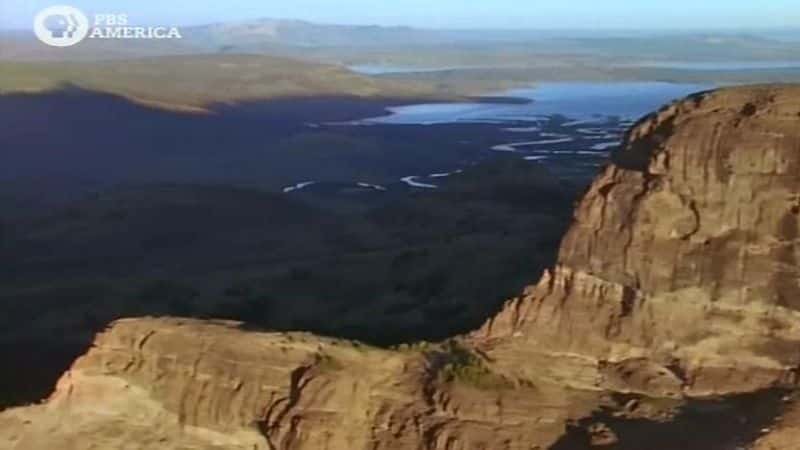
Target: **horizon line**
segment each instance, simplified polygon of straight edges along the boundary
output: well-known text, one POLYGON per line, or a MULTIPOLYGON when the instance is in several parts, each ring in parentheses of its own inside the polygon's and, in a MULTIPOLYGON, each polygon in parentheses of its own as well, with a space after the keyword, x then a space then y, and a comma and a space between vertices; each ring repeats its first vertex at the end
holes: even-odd
MULTIPOLYGON (((235 19, 225 21, 205 22, 190 24, 167 24, 159 23, 135 25, 133 26, 171 26, 189 28, 199 28, 220 25, 225 25, 266 21, 299 23, 318 26, 375 28, 388 30, 397 29, 404 29, 414 31, 443 32, 578 32, 582 33, 593 32, 632 32, 636 33, 657 32, 671 32, 705 34, 719 32, 736 33, 759 32, 792 31, 800 32, 800 25, 793 25, 766 27, 753 26, 747 27, 727 26, 723 25, 712 27, 644 27, 640 28, 628 27, 527 27, 430 27, 400 24, 385 24, 369 23, 316 21, 305 19, 263 16, 251 18, 235 19)), ((33 28, 21 27, 5 27, 0 21, 0 31, 27 32, 33 28)))

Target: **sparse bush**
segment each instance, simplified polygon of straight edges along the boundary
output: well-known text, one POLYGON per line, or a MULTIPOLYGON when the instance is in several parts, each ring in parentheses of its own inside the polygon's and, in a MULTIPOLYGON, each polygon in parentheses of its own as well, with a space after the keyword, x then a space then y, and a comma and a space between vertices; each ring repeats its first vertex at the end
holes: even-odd
POLYGON ((323 353, 316 354, 315 366, 318 370, 324 372, 328 372, 339 371, 344 367, 340 361, 336 360, 333 356, 323 353))
POLYGON ((423 353, 431 350, 432 344, 426 341, 402 344, 392 347, 396 351, 404 353, 423 353))
POLYGON ((499 375, 492 372, 485 364, 482 358, 460 344, 451 342, 448 346, 446 355, 447 361, 438 374, 440 382, 448 383, 457 382, 466 384, 480 389, 489 390, 494 390, 507 389, 514 386, 510 381, 499 375))

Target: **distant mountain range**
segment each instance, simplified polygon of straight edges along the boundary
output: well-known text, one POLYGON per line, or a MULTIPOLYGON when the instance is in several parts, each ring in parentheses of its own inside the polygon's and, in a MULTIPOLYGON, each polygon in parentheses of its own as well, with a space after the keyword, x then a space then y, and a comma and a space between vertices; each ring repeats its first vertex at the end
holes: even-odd
POLYGON ((184 27, 182 41, 86 41, 68 50, 47 48, 38 43, 29 31, 0 31, 0 59, 101 59, 180 54, 239 53, 274 54, 331 62, 380 62, 386 58, 412 64, 428 64, 432 61, 446 64, 478 59, 491 67, 502 56, 506 61, 529 63, 532 56, 553 55, 692 60, 713 58, 717 60, 782 59, 800 59, 800 50, 796 44, 800 39, 800 29, 733 31, 644 31, 618 30, 442 30, 364 25, 319 24, 305 21, 264 18, 253 20, 184 27), (471 57, 484 51, 492 57, 471 57))
POLYGON ((318 24, 304 21, 292 20, 260 19, 252 21, 214 24, 189 28, 187 34, 198 42, 213 45, 258 45, 271 44, 301 46, 347 46, 406 45, 440 43, 457 40, 464 40, 472 36, 475 40, 474 33, 425 30, 403 27, 360 26, 318 24))
POLYGON ((186 34, 194 45, 222 51, 249 50, 263 50, 270 47, 336 48, 347 47, 355 48, 441 46, 456 47, 462 50, 502 45, 506 47, 525 46, 530 51, 549 53, 594 53, 598 51, 613 51, 624 55, 657 57, 665 56, 664 49, 677 54, 691 50, 695 52, 708 52, 722 56, 740 58, 761 57, 765 58, 794 55, 794 41, 800 40, 800 30, 760 30, 743 32, 723 31, 718 32, 696 31, 609 31, 565 30, 553 31, 531 30, 440 30, 399 27, 366 26, 321 24, 295 20, 259 19, 251 21, 215 24, 188 28, 186 34))

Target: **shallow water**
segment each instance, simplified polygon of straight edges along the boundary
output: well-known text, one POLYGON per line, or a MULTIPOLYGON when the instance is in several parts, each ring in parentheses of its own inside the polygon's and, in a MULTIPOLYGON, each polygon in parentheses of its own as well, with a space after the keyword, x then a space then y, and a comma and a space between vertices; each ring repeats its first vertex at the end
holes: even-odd
POLYGON ((571 82, 567 83, 543 83, 534 88, 513 90, 502 93, 502 96, 530 99, 532 103, 520 104, 480 103, 455 103, 421 104, 390 108, 391 115, 358 121, 364 124, 438 124, 468 122, 485 123, 538 122, 544 117, 559 115, 571 119, 567 126, 605 121, 609 117, 625 120, 634 120, 672 101, 693 93, 713 88, 713 85, 699 84, 683 84, 659 82, 631 82, 611 83, 571 82))
MULTIPOLYGON (((419 104, 390 108, 390 115, 337 124, 346 126, 373 125, 413 125, 446 126, 454 124, 482 124, 496 127, 499 140, 486 144, 486 151, 497 154, 502 153, 511 154, 532 162, 543 164, 556 175, 589 180, 607 160, 609 153, 621 144, 624 130, 636 120, 668 103, 694 93, 710 89, 715 86, 702 84, 683 84, 660 82, 630 82, 608 83, 584 82, 542 83, 533 88, 511 90, 497 95, 532 100, 528 102, 503 103, 490 101, 466 103, 441 103, 419 104)), ((429 175, 416 175, 403 178, 401 182, 412 189, 434 189, 440 185, 435 180, 440 173, 429 175)), ((442 167, 441 173, 451 173, 456 167, 442 167)))

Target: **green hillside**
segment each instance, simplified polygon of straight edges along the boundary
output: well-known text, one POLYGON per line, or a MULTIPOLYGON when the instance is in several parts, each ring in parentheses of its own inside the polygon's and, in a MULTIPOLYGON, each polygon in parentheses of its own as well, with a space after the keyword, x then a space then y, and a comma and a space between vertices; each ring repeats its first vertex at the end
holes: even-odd
POLYGON ((224 55, 205 55, 201 56, 168 56, 120 61, 94 62, 0 62, 0 94, 12 92, 38 92, 57 88, 66 84, 89 90, 119 94, 137 101, 176 108, 201 108, 212 103, 305 96, 342 95, 365 97, 392 97, 396 98, 434 96, 437 91, 429 84, 418 82, 379 80, 354 74, 343 67, 305 62, 284 58, 265 56, 224 55))

